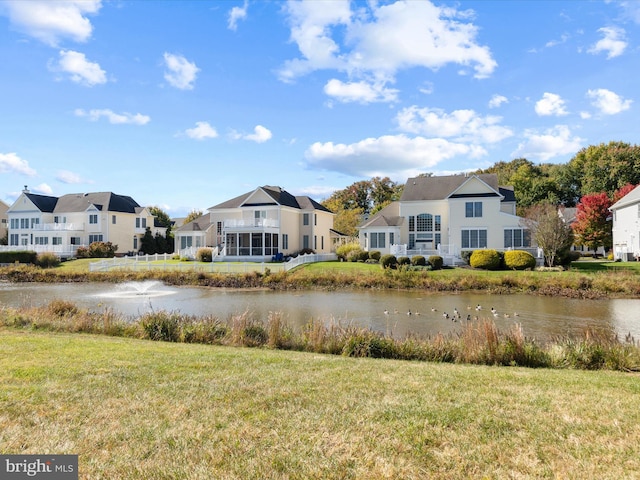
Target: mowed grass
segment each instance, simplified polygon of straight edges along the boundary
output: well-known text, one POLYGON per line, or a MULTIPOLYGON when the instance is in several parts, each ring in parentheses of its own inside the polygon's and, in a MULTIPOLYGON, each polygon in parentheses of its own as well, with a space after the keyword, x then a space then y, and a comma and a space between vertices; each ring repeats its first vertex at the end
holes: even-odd
POLYGON ((0 329, 0 453, 78 453, 81 479, 347 479, 590 478, 611 479, 640 478, 640 380, 638 375, 613 372, 485 367, 351 358, 272 350, 178 344, 75 334, 58 334, 0 329))

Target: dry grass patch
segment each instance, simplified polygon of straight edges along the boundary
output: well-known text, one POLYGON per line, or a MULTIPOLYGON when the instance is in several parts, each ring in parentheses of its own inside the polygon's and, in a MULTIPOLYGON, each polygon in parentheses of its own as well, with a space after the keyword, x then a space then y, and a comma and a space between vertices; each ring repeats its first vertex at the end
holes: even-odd
POLYGON ((266 479, 352 479, 581 478, 617 479, 640 477, 640 411, 640 385, 637 375, 612 372, 538 370, 348 358, 308 353, 155 342, 109 337, 0 330, 0 451, 7 453, 79 453, 81 478, 100 479, 266 479))

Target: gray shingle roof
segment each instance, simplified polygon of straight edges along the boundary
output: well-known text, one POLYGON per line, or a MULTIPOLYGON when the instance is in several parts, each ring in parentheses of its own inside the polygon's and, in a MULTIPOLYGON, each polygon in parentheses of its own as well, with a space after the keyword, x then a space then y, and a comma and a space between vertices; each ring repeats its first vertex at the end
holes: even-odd
POLYGON ((363 222, 358 228, 377 227, 400 226, 404 223, 404 217, 399 216, 399 202, 392 202, 373 216, 363 222))
POLYGON ((94 192, 96 193, 74 194, 67 194, 59 198, 53 211, 54 213, 75 212, 80 212, 85 211, 92 204, 101 211, 106 211, 128 213, 135 213, 139 212, 140 205, 129 196, 120 195, 109 192, 94 192))
POLYGON ((450 196, 467 181, 474 176, 476 176, 494 190, 499 191, 497 175, 493 174, 481 174, 472 176, 462 175, 440 176, 424 176, 409 178, 405 185, 400 201, 417 201, 440 200, 447 198, 450 196))
POLYGON ((286 206, 302 210, 313 209, 330 212, 330 211, 309 197, 305 196, 294 196, 280 187, 276 186, 265 186, 260 187, 274 202, 251 203, 247 201, 256 190, 251 191, 214 206, 210 209, 215 209, 238 208, 244 206, 253 206, 276 205, 286 206))

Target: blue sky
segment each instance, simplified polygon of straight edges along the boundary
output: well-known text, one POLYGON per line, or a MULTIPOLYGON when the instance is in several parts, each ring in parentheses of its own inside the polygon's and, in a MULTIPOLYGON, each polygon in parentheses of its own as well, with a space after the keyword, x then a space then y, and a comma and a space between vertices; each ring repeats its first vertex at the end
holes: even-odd
POLYGON ((11 205, 26 184, 32 192, 58 196, 68 193, 110 191, 131 196, 142 205, 157 205, 175 217, 207 208, 262 185, 278 185, 295 194, 321 200, 356 181, 384 175, 399 183, 419 173, 450 174, 482 168, 521 157, 537 162, 567 163, 582 147, 614 140, 640 144, 638 81, 640 66, 640 1, 461 1, 457 2, 401 1, 255 1, 0 0, 0 198, 11 205))

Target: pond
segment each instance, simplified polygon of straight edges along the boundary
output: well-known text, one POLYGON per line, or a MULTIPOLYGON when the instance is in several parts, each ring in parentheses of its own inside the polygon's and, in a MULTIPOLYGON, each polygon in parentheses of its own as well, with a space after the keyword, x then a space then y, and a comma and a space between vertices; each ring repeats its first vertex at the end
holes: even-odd
POLYGON ((284 291, 222 289, 168 286, 156 281, 146 281, 117 284, 99 283, 47 284, 0 283, 0 304, 15 307, 45 305, 55 299, 68 300, 83 308, 98 312, 108 309, 132 318, 151 311, 169 311, 198 316, 211 315, 224 320, 247 311, 259 319, 266 319, 269 312, 280 312, 291 326, 302 326, 312 319, 366 327, 400 338, 412 333, 427 334, 458 332, 466 319, 492 318, 503 332, 515 323, 521 323, 526 337, 546 340, 560 336, 581 334, 588 328, 606 329, 615 332, 622 340, 628 333, 640 340, 640 299, 610 299, 592 300, 524 295, 494 295, 479 293, 444 294, 419 291, 284 291))

